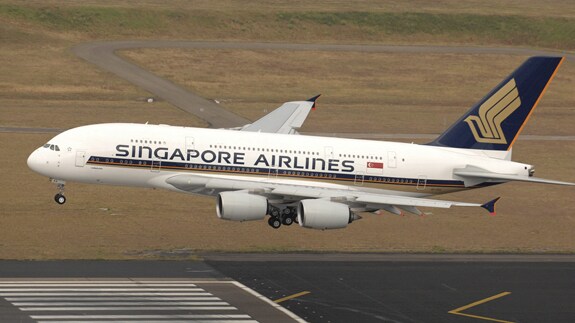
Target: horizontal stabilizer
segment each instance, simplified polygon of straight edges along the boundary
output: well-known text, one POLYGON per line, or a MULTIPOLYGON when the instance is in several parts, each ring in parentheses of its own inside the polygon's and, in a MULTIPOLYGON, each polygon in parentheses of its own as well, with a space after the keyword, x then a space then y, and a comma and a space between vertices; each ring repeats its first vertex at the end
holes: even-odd
POLYGON ((535 177, 524 176, 515 174, 505 174, 490 172, 481 168, 473 166, 468 166, 465 168, 454 170, 453 174, 464 178, 465 187, 476 185, 483 182, 516 181, 532 182, 539 183, 561 185, 575 186, 575 183, 544 179, 535 177))
POLYGON ((496 204, 500 198, 501 197, 498 197, 480 206, 483 208, 487 210, 491 215, 495 215, 496 213, 496 204))

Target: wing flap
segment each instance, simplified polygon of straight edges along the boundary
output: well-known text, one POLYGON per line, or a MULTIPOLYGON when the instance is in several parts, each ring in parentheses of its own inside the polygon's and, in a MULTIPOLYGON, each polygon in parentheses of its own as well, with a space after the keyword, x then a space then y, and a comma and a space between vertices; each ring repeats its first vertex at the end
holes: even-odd
POLYGON ((298 201, 304 199, 326 199, 356 207, 388 209, 394 207, 411 210, 417 207, 450 208, 452 206, 479 207, 483 204, 449 201, 403 196, 379 194, 340 188, 313 187, 306 183, 301 185, 264 181, 237 179, 229 179, 197 175, 176 175, 166 179, 167 183, 180 190, 195 193, 202 189, 216 192, 240 190, 249 190, 257 194, 268 196, 281 197, 287 200, 298 201))

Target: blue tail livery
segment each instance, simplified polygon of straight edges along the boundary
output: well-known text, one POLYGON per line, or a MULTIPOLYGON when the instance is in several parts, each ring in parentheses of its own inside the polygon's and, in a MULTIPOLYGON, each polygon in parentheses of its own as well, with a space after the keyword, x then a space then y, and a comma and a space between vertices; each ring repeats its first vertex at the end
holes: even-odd
POLYGON ((531 57, 492 90, 447 130, 428 145, 471 149, 505 151, 510 149, 529 118, 562 62, 565 58, 559 57, 531 57))

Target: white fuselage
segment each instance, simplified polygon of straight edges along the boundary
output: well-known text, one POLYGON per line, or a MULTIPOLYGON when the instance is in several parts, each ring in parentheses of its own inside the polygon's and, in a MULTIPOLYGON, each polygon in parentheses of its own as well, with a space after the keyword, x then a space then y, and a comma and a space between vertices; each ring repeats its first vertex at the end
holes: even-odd
POLYGON ((57 180, 104 184, 161 188, 180 191, 165 181, 169 178, 183 173, 234 179, 246 179, 307 186, 334 187, 384 193, 392 190, 395 195, 418 196, 427 196, 486 186, 503 182, 491 182, 465 187, 462 179, 453 174, 454 169, 475 166, 493 172, 528 176, 529 165, 488 157, 479 151, 400 143, 297 135, 274 134, 218 129, 210 129, 141 124, 100 124, 74 128, 56 136, 48 143, 59 149, 51 149, 47 146, 39 148, 30 156, 28 163, 31 168, 39 173, 57 180))

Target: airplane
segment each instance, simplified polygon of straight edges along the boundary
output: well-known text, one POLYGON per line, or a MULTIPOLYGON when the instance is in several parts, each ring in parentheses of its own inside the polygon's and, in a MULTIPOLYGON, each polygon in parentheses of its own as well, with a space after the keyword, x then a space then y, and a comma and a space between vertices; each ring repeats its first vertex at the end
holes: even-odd
POLYGON ((499 197, 486 203, 472 203, 430 199, 434 195, 480 188, 515 181, 568 185, 575 185, 571 183, 534 177, 534 166, 511 160, 513 145, 564 59, 560 57, 530 57, 434 141, 423 145, 404 143, 311 136, 303 135, 298 132, 311 110, 315 109, 318 96, 304 101, 288 102, 251 124, 231 129, 213 129, 144 124, 113 123, 82 126, 60 133, 30 155, 27 162, 30 169, 49 178, 59 189, 54 198, 58 204, 65 204, 64 188, 67 181, 164 189, 179 192, 216 197, 216 215, 221 219, 235 221, 263 220, 267 215, 269 226, 276 228, 296 222, 302 227, 322 230, 343 228, 362 217, 357 213, 386 211, 398 215, 409 213, 423 215, 420 207, 448 208, 452 206, 481 207, 493 214, 499 197))

